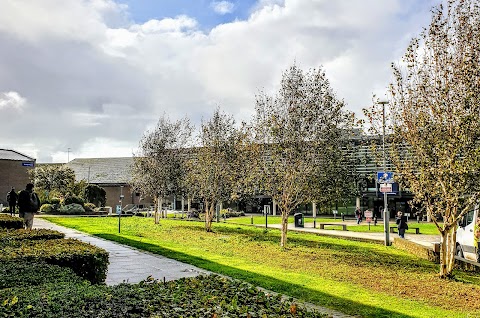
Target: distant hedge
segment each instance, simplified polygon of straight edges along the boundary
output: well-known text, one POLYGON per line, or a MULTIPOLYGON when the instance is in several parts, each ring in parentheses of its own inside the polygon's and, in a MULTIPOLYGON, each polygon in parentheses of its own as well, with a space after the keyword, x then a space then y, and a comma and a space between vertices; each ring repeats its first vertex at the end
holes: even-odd
POLYGON ((94 284, 105 282, 108 264, 108 252, 102 249, 80 241, 72 239, 55 239, 53 240, 33 240, 9 241, 0 245, 2 252, 0 255, 0 261, 15 260, 39 261, 70 268, 78 275, 94 284))
POLYGON ((22 229, 24 226, 24 220, 21 218, 12 216, 5 214, 0 214, 0 228, 11 229, 22 229))
POLYGON ((15 240, 40 240, 59 239, 64 238, 65 234, 54 230, 44 229, 35 229, 31 230, 19 229, 0 229, 0 244, 10 241, 15 240))

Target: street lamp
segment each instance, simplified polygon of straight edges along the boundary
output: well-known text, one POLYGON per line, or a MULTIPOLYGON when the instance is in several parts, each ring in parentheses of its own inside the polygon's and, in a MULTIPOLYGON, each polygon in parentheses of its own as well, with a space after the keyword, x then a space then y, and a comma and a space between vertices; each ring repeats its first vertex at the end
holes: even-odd
MULTIPOLYGON (((387 99, 378 99, 377 103, 382 105, 382 116, 383 138, 383 172, 385 175, 387 171, 386 166, 385 140, 385 136, 386 134, 385 132, 386 128, 385 109, 385 105, 389 103, 387 99)), ((387 193, 385 190, 384 195, 384 208, 383 212, 385 240, 385 246, 389 246, 390 245, 389 234, 389 216, 387 198, 387 193)))
POLYGON ((121 227, 121 218, 123 198, 124 198, 123 191, 123 185, 121 185, 120 188, 120 197, 119 199, 120 207, 118 215, 118 233, 120 233, 121 227))

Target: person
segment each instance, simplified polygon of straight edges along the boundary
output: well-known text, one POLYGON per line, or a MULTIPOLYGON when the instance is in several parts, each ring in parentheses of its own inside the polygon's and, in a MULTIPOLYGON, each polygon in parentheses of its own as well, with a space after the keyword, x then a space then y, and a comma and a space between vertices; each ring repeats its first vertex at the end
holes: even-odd
POLYGON ((14 187, 12 187, 10 191, 7 194, 7 202, 8 200, 10 214, 13 216, 15 213, 16 206, 17 204, 18 196, 16 192, 14 187))
POLYGON ((358 206, 355 211, 355 213, 357 220, 357 224, 361 224, 360 223, 362 219, 362 213, 360 208, 358 206))
POLYGON ((39 199, 37 195, 33 190, 34 186, 32 183, 28 183, 25 189, 21 191, 18 196, 19 216, 24 218, 26 230, 27 229, 31 230, 33 225, 34 213, 37 212, 39 207, 40 207, 40 203, 39 199))
POLYGON ((398 232, 400 238, 404 238, 405 232, 408 228, 407 220, 406 218, 400 210, 397 215, 396 224, 397 224, 398 232))

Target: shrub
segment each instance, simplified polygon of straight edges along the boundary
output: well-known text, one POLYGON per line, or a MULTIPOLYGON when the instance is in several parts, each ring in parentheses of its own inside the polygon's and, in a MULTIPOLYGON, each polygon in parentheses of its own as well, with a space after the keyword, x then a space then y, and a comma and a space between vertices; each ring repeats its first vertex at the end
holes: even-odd
POLYGON ((54 283, 54 284, 62 282, 80 283, 84 281, 69 268, 48 264, 44 262, 40 262, 21 260, 10 260, 6 261, 0 262, 0 289, 16 287, 41 285, 47 283, 54 283))
POLYGON ((10 208, 8 207, 3 207, 3 208, 0 212, 5 213, 10 213, 10 208))
POLYGON ((61 207, 58 209, 58 213, 63 214, 73 215, 84 214, 85 212, 85 210, 82 205, 76 203, 72 203, 61 207))
POLYGON ((64 200, 64 205, 77 204, 83 206, 85 202, 81 197, 76 196, 72 195, 74 196, 67 196, 64 200))
POLYGON ((53 209, 53 208, 52 204, 43 204, 40 208, 40 212, 47 213, 52 213, 53 209))
POLYGON ((85 189, 85 195, 87 202, 89 202, 93 203, 97 206, 105 206, 106 200, 106 191, 102 188, 98 186, 93 184, 89 184, 85 189))
POLYGON ((59 239, 64 238, 65 234, 54 230, 44 229, 36 229, 30 230, 20 229, 10 230, 0 230, 0 243, 4 243, 8 241, 17 240, 38 240, 59 239))
POLYGON ((85 203, 84 206, 85 211, 89 212, 93 212, 94 211, 96 207, 95 204, 91 203, 85 203))
POLYGON ((44 261, 48 263, 71 268, 76 274, 92 283, 102 283, 105 281, 108 264, 108 252, 102 249, 80 241, 72 239, 60 239, 56 240, 40 240, 34 241, 26 240, 18 241, 13 244, 6 244, 2 246, 2 252, 0 255, 0 261, 12 260, 16 259, 25 260, 44 261))
POLYGON ((61 201, 59 198, 51 198, 50 200, 49 198, 49 203, 52 204, 57 204, 59 205, 61 201))
POLYGON ((281 300, 281 296, 274 296, 268 295, 249 284, 220 277, 215 275, 182 279, 165 283, 157 281, 149 280, 136 284, 121 284, 113 287, 63 283, 54 285, 48 284, 33 289, 19 288, 5 291, 3 305, 0 301, 0 316, 5 317, 81 317, 196 317, 200 318, 223 317, 281 317, 290 318, 299 317, 308 318, 327 317, 327 315, 308 310, 301 306, 297 306, 292 299, 281 300))
POLYGON ((22 218, 18 217, 13 217, 9 215, 4 214, 0 214, 0 228, 9 229, 22 229, 24 226, 24 221, 22 218))

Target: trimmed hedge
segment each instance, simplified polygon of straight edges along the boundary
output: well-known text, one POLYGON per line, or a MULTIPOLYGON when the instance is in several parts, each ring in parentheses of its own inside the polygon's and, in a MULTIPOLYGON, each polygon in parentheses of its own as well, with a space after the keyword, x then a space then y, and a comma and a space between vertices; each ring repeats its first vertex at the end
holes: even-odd
POLYGON ((54 230, 44 229, 34 229, 30 230, 20 229, 0 229, 0 244, 4 244, 9 241, 16 240, 41 240, 60 239, 65 237, 65 234, 54 230))
POLYGON ((305 318, 328 317, 326 315, 310 311, 294 303, 292 299, 282 301, 281 297, 268 295, 249 284, 212 275, 185 279, 164 283, 151 280, 132 285, 122 284, 111 287, 61 283, 54 285, 50 284, 31 289, 16 289, 6 290, 0 298, 0 316, 11 317, 63 317, 67 318, 72 317, 196 317, 200 318, 225 317, 266 317, 305 318))
POLYGON ((50 283, 56 284, 61 282, 78 283, 85 282, 69 268, 48 264, 44 262, 39 262, 19 260, 0 261, 0 289, 19 287, 43 285, 43 284, 50 283))
POLYGON ((22 229, 24 226, 24 221, 22 218, 18 217, 11 216, 6 214, 0 214, 0 228, 9 229, 22 229))
POLYGON ((18 259, 32 261, 43 261, 47 263, 71 268, 76 274, 94 284, 99 283, 104 283, 109 262, 108 257, 108 252, 102 249, 86 243, 73 239, 56 239, 54 240, 42 240, 32 241, 28 240, 16 241, 10 241, 2 246, 2 253, 0 253, 0 261, 18 259))

